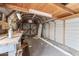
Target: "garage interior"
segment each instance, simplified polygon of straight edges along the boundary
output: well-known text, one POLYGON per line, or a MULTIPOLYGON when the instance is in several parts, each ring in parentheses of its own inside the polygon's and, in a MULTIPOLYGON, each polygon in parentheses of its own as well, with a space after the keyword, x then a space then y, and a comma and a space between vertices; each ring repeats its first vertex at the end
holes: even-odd
POLYGON ((79 25, 79 3, 0 3, 0 56, 79 56, 79 27, 78 29, 79 25))

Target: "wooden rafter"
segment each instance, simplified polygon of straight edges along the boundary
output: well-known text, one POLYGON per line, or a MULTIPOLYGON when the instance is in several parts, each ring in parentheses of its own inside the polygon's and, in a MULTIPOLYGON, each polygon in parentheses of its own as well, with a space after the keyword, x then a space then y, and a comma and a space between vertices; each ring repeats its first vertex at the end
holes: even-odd
POLYGON ((3 7, 8 8, 14 10, 16 10, 24 12, 28 12, 30 10, 28 9, 33 9, 38 10, 44 12, 49 13, 53 16, 51 17, 55 17, 56 19, 65 17, 71 15, 75 14, 75 10, 74 12, 73 10, 68 8, 61 4, 54 3, 50 3, 49 5, 49 3, 47 4, 43 3, 45 4, 39 4, 41 3, 35 4, 37 3, 33 4, 34 3, 30 4, 26 3, 28 4, 25 3, 21 3, 17 4, 19 3, 12 4, 14 3, 6 4, 8 3, 2 5, 1 3, 2 8, 3 7))
POLYGON ((65 17, 59 19, 63 20, 66 20, 72 18, 79 17, 79 13, 75 14, 65 17))
POLYGON ((68 8, 63 5, 59 3, 56 3, 54 4, 60 7, 66 11, 72 14, 73 14, 77 13, 73 10, 69 8, 68 8))
POLYGON ((15 12, 15 10, 13 10, 13 11, 9 13, 6 17, 7 18, 15 12))
POLYGON ((79 13, 79 3, 70 3, 66 5, 66 7, 72 10, 77 13, 79 13))

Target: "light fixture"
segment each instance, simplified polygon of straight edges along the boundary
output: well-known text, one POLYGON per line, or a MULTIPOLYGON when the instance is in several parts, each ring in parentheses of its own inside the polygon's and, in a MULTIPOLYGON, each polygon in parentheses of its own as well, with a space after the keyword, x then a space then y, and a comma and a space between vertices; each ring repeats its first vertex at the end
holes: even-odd
POLYGON ((28 20, 28 23, 32 23, 32 20, 28 20))
POLYGON ((50 17, 51 19, 52 15, 48 13, 47 13, 37 10, 33 9, 29 9, 29 13, 31 13, 43 16, 50 17))

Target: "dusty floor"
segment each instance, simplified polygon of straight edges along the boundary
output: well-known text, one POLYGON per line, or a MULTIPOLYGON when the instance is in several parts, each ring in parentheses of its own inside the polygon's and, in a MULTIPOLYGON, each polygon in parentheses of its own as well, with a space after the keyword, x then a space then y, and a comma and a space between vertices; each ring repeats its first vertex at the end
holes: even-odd
MULTIPOLYGON (((24 42, 28 42, 29 46, 30 57, 31 56, 67 56, 67 55, 61 52, 55 48, 49 45, 40 39, 35 39, 31 38, 33 39, 28 39, 24 40, 24 42)), ((7 54, 1 54, 0 56, 7 56, 7 54)), ((23 52, 26 53, 27 53, 27 51, 25 51, 29 49, 25 48, 27 49, 23 52)))
POLYGON ((33 56, 67 56, 67 55, 61 52, 55 48, 49 45, 43 41, 39 39, 28 39, 30 40, 27 39, 25 40, 30 42, 29 45, 30 55, 33 56))

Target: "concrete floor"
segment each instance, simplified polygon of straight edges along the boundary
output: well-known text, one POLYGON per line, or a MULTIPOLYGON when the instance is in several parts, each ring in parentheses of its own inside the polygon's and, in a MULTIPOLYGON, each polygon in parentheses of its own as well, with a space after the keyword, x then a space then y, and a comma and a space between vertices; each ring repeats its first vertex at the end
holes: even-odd
MULTIPOLYGON (((40 39, 35 39, 31 38, 33 39, 28 39, 24 40, 24 42, 28 42, 29 46, 30 56, 68 56, 55 48, 46 43, 40 39)), ((1 54, 0 56, 7 56, 7 54, 1 54)), ((27 53, 26 50, 25 53, 27 53)))
POLYGON ((26 39, 26 41, 28 41, 32 44, 29 44, 30 55, 33 56, 67 56, 67 55, 61 52, 55 48, 49 45, 40 39, 28 39, 30 40, 26 39))

